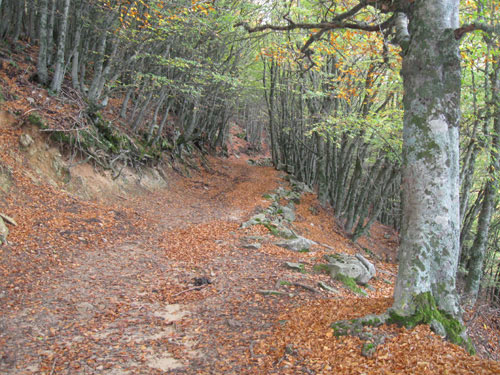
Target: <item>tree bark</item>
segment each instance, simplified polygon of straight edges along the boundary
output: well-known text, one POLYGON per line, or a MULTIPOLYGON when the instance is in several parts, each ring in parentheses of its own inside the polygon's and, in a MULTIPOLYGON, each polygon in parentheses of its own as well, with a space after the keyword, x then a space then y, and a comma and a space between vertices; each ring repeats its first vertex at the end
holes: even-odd
POLYGON ((44 85, 48 83, 47 55, 47 20, 48 4, 48 0, 41 0, 40 5, 40 13, 39 46, 39 52, 38 56, 37 69, 38 79, 40 83, 44 84, 44 85))
POLYGON ((467 297, 467 302, 471 305, 475 303, 479 292, 483 270, 483 265, 487 247, 491 220, 493 213, 497 203, 498 191, 498 185, 497 174, 500 169, 500 158, 499 154, 500 140, 500 63, 496 63, 493 74, 492 91, 492 103, 494 103, 494 107, 493 111, 494 115, 493 128, 491 139, 490 159, 489 174, 487 178, 482 208, 479 216, 476 235, 470 252, 471 258, 469 264, 468 274, 466 280, 465 292, 467 297))
POLYGON ((409 316, 415 313, 420 295, 430 293, 435 300, 438 308, 460 319, 461 311, 455 287, 456 275, 459 253, 459 140, 458 135, 461 73, 458 43, 452 31, 458 27, 458 0, 430 0, 412 2, 408 11, 410 40, 403 61, 402 74, 404 83, 403 176, 402 181, 404 210, 401 236, 400 263, 394 298, 393 311, 402 316, 409 316))
POLYGON ((71 0, 65 0, 63 13, 60 28, 57 51, 56 59, 55 64, 55 71, 53 79, 51 85, 51 89, 59 94, 64 78, 65 68, 64 56, 65 58, 65 50, 66 40, 69 9, 71 0))

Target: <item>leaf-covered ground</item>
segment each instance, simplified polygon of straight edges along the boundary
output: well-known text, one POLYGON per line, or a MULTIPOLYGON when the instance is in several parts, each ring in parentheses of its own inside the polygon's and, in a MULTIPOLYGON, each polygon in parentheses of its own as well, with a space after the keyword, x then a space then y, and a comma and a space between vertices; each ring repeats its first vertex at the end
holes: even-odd
MULTIPOLYGON (((378 275, 371 283, 367 298, 355 295, 327 275, 315 272, 314 265, 322 262, 323 255, 332 251, 352 254, 363 250, 349 242, 332 219, 332 213, 320 207, 314 195, 305 195, 298 206, 295 231, 322 244, 309 253, 294 253, 274 245, 274 239, 262 225, 241 230, 240 224, 271 202, 262 196, 281 186, 288 186, 282 175, 268 167, 250 167, 244 159, 210 159, 210 166, 186 179, 173 172, 168 174, 168 187, 161 190, 138 189, 129 195, 115 194, 114 200, 84 201, 54 184, 44 183, 33 170, 29 152, 20 148, 19 137, 26 129, 21 126, 34 109, 46 119, 49 127, 71 126, 82 109, 68 92, 62 98, 52 97, 32 84, 22 59, 18 59, 17 65, 4 63, 0 75, 5 102, 2 107, 20 115, 16 118, 0 115, 0 168, 11 171, 13 185, 9 194, 0 194, 0 211, 16 219, 19 226, 10 226, 9 244, 0 246, 0 374, 15 374, 253 374, 499 374, 500 320, 498 313, 485 307, 469 312, 465 316, 481 356, 469 356, 462 349, 443 341, 424 326, 411 330, 383 326, 375 331, 388 337, 369 360, 361 355, 361 342, 356 338, 335 338, 329 326, 334 321, 384 311, 390 304, 397 267, 394 263, 398 236, 388 228, 375 226, 371 237, 360 240, 360 245, 374 253, 370 258, 377 265, 378 275), (265 237, 259 250, 244 248, 244 243, 253 242, 252 236, 265 237), (304 272, 292 271, 283 266, 285 260, 305 264, 304 272), (338 293, 327 292, 317 287, 320 280, 338 289, 338 293), (279 290, 283 295, 262 295, 260 290, 279 290)), ((236 152, 246 147, 236 136, 229 150, 236 152)), ((43 159, 38 162, 41 168, 51 159, 43 159)))
MULTIPOLYGON (((210 167, 187 178, 171 173, 167 189, 119 198, 115 201, 86 202, 56 187, 33 183, 18 143, 21 128, 3 123, 0 139, 1 164, 12 167, 14 183, 11 193, 1 198, 0 211, 17 219, 18 227, 11 227, 10 244, 0 247, 0 373, 5 374, 370 374, 433 373, 500 374, 500 363, 467 355, 462 349, 441 340, 426 327, 408 330, 391 327, 379 328, 388 338, 371 359, 361 356, 361 342, 356 338, 335 338, 329 326, 333 321, 384 311, 390 305, 396 265, 384 262, 394 254, 395 235, 383 228, 365 243, 381 256, 372 257, 379 271, 367 298, 356 296, 325 275, 314 271, 313 266, 321 262, 323 254, 333 251, 353 253, 361 250, 346 239, 331 218, 331 213, 319 207, 314 195, 306 195, 297 207, 296 231, 322 244, 309 253, 295 253, 273 245, 274 239, 262 225, 240 230, 240 224, 260 209, 271 203, 262 196, 280 186, 288 187, 279 173, 268 167, 251 167, 242 159, 210 160, 210 167), (259 250, 243 248, 249 236, 264 236, 263 245, 259 250), (286 260, 305 264, 305 272, 292 271, 282 265, 286 260), (323 281, 338 289, 339 293, 322 292, 317 286, 318 281, 323 281), (262 295, 259 290, 281 290, 283 295, 262 295), (211 284, 193 285, 197 279, 207 278, 211 284), (317 292, 304 288, 300 284, 315 288, 317 292)), ((497 332, 489 337, 485 345, 499 345, 497 332)))

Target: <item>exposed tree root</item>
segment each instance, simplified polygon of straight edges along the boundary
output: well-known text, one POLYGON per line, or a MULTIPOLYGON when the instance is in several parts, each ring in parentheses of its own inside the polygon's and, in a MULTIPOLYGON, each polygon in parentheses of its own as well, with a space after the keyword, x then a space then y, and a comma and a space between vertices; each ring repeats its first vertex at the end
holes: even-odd
POLYGON ((377 327, 383 324, 395 324, 409 328, 413 328, 420 324, 429 324, 433 331, 447 340, 464 348, 471 354, 475 354, 475 349, 467 334, 464 326, 460 321, 444 311, 439 310, 434 298, 430 292, 426 292, 414 297, 415 310, 413 314, 409 316, 403 315, 393 309, 389 309, 386 313, 378 315, 369 315, 360 318, 349 320, 344 320, 336 322, 331 325, 336 336, 345 336, 343 335, 355 336, 366 342, 363 346, 362 353, 366 356, 370 356, 376 351, 376 347, 385 341, 385 337, 374 335, 363 328, 368 327, 377 327))

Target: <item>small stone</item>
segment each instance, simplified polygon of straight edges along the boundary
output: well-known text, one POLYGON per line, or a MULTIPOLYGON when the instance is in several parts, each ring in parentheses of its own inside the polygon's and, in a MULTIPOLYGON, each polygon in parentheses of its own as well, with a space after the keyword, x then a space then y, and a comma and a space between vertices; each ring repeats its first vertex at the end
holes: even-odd
POLYGON ((294 251, 298 251, 309 250, 312 245, 316 245, 316 242, 313 241, 303 237, 299 236, 297 238, 285 241, 282 241, 275 243, 278 246, 294 251))
POLYGON ((335 280, 339 274, 355 279, 356 282, 361 285, 366 285, 373 276, 375 276, 375 267, 362 256, 352 256, 345 254, 333 254, 325 256, 325 257, 329 263, 328 265, 330 276, 335 280))
POLYGON ((247 243, 242 245, 243 248, 257 250, 261 248, 261 244, 259 243, 247 243))
POLYGON ((303 271, 304 269, 304 265, 299 263, 291 262, 285 262, 285 266, 290 269, 299 271, 303 271))
POLYGON ((20 136, 19 141, 20 145, 25 148, 29 148, 34 142, 34 141, 30 135, 25 133, 24 133, 20 136))
POLYGON ((201 277, 197 278, 194 278, 193 280, 193 284, 196 286, 200 286, 208 284, 212 284, 211 280, 206 277, 201 277))

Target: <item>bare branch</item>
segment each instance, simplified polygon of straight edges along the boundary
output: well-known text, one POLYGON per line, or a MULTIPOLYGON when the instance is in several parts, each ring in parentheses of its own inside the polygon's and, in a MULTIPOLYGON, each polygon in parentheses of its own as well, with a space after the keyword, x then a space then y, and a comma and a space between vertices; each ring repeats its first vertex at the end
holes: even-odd
POLYGON ((278 25, 266 24, 254 27, 250 27, 247 22, 241 22, 235 25, 244 27, 249 33, 259 32, 267 30, 280 31, 287 31, 299 29, 305 30, 320 29, 321 34, 326 31, 345 28, 372 32, 376 31, 380 31, 388 27, 392 23, 393 17, 391 17, 383 23, 377 24, 370 24, 363 22, 350 21, 350 22, 335 21, 315 23, 294 23, 292 22, 287 25, 278 25))
POLYGON ((459 28, 454 31, 456 40, 460 40, 466 33, 477 30, 481 30, 489 34, 496 34, 500 36, 500 24, 487 24, 480 22, 473 22, 475 23, 465 25, 459 28))

